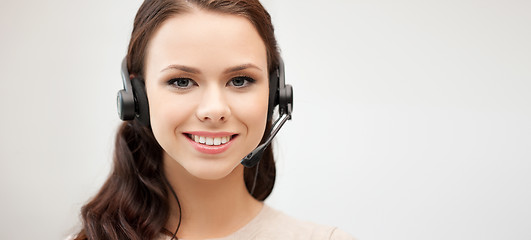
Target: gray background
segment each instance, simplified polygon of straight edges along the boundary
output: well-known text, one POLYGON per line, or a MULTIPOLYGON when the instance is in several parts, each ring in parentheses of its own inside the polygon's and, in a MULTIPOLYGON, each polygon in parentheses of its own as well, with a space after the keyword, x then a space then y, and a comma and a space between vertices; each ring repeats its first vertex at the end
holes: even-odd
MULTIPOLYGON (((360 239, 531 239, 531 24, 531 1, 456 1, 377 0, 373 1, 290 1, 271 0, 263 2, 272 15, 286 67, 287 81, 295 87, 294 117, 280 132, 277 140, 278 180, 268 204, 298 218, 339 227, 360 239)), ((134 15, 142 1, 68 1, 64 0, 26 1, 2 0, 0 4, 0 72, 2 76, 0 91, 1 116, 0 125, 0 239, 62 239, 77 228, 79 209, 98 189, 109 172, 115 131, 119 122, 115 108, 115 94, 121 87, 119 67, 126 50, 134 15)))

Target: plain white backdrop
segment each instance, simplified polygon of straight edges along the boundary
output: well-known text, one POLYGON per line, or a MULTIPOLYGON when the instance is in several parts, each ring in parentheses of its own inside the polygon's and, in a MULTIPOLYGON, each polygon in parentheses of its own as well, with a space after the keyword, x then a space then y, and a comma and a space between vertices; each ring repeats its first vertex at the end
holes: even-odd
MULTIPOLYGON (((451 0, 301 1, 262 1, 272 15, 278 39, 286 65, 286 79, 295 89, 293 120, 285 125, 275 142, 278 169, 276 187, 266 203, 298 218, 339 227, 360 239, 434 239, 502 239, 529 240, 531 234, 531 2, 522 0, 451 0)), ((64 0, 32 1, 1 0, 0 5, 0 71, 2 78, 0 88, 0 239, 61 239, 79 228, 79 209, 98 189, 110 170, 115 130, 119 123, 115 103, 116 92, 122 88, 119 69, 129 40, 133 18, 142 1, 68 1, 64 0)))

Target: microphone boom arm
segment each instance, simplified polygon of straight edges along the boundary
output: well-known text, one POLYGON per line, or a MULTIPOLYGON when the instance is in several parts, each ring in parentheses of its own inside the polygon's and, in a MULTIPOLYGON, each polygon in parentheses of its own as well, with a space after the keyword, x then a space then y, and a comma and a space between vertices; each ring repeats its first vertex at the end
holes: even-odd
POLYGON ((271 142, 285 122, 291 118, 290 114, 284 113, 281 117, 274 122, 271 132, 268 138, 264 143, 260 145, 253 151, 241 160, 241 164, 249 168, 255 166, 260 160, 265 149, 271 142))

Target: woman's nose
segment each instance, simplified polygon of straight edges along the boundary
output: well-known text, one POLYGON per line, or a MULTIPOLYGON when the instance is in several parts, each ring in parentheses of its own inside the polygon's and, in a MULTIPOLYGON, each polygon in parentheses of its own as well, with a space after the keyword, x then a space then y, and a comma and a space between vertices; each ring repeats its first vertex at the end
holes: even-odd
POLYGON ((200 121, 205 122, 219 123, 227 121, 231 114, 230 108, 223 93, 223 89, 213 88, 209 88, 204 91, 197 109, 196 114, 197 117, 200 121))

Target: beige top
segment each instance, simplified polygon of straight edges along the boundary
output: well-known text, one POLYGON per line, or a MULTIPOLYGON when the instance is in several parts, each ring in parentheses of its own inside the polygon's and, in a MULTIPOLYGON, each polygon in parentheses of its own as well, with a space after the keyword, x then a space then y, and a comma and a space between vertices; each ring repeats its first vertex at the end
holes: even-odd
MULTIPOLYGON (((298 220, 287 215, 264 204, 262 209, 257 216, 246 225, 237 231, 230 235, 222 238, 210 239, 208 240, 234 240, 238 239, 245 240, 277 240, 281 239, 298 240, 354 240, 354 238, 345 232, 340 230, 335 227, 324 226, 309 222, 298 220)), ((172 238, 166 235, 161 235, 158 240, 169 240, 172 238)))

